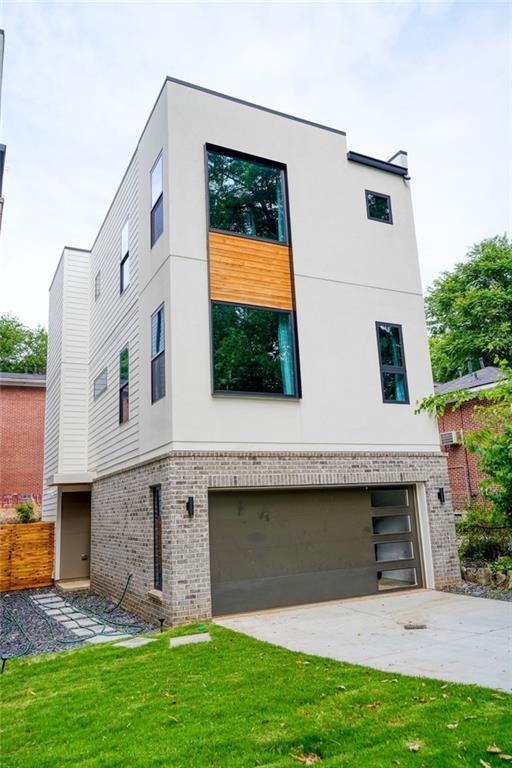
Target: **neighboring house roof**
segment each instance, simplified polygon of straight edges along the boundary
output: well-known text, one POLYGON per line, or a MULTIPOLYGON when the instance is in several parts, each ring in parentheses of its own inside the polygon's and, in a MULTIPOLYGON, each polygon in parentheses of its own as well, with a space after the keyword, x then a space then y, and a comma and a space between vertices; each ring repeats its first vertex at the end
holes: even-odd
POLYGON ((46 375, 42 374, 24 373, 0 372, 0 386, 10 386, 33 387, 46 388, 46 375))
POLYGON ((435 390, 436 394, 444 394, 459 391, 465 389, 488 388, 497 382, 502 375, 501 369, 493 366, 489 366, 477 370, 445 383, 435 384, 435 390))

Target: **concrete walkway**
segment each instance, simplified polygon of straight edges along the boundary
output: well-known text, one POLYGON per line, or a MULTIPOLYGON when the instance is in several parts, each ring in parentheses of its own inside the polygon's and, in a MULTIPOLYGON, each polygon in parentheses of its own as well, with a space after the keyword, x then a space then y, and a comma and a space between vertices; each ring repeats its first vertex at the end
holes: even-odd
POLYGON ((290 649, 376 668, 384 671, 436 678, 452 682, 469 683, 512 692, 512 603, 433 591, 422 590, 392 595, 378 596, 227 617, 217 619, 217 624, 290 649), (406 630, 404 624, 427 624, 427 629, 406 630))

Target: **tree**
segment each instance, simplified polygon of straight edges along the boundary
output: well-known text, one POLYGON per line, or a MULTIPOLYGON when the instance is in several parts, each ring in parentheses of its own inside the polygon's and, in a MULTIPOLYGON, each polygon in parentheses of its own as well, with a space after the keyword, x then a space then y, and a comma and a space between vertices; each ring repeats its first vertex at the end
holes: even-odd
POLYGON ((43 327, 38 325, 34 330, 23 325, 18 318, 10 314, 1 314, 0 319, 0 372, 13 372, 46 373, 47 333, 43 327))
POLYGON ((454 410, 458 409, 462 403, 476 399, 483 402, 475 408, 479 424, 478 428, 464 433, 463 440, 468 449, 479 457, 478 464, 485 477, 480 484, 483 495, 493 503, 498 513, 504 513, 512 522, 512 369, 503 365, 503 376, 494 388, 475 392, 469 389, 438 395, 432 395, 424 399, 416 411, 428 410, 439 418, 447 408, 454 410))
POLYGON ((488 239, 472 247, 465 262, 457 264, 452 272, 445 271, 434 282, 425 300, 427 324, 430 332, 430 346, 432 363, 435 381, 443 382, 458 376, 461 369, 465 371, 469 358, 477 369, 481 357, 486 365, 493 365, 497 359, 512 362, 512 241, 504 235, 488 239))

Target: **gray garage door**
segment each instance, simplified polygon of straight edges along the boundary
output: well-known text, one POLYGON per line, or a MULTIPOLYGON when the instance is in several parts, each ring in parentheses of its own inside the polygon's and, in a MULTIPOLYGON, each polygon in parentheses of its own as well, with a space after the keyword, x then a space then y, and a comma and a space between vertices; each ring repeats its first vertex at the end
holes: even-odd
POLYGON ((218 615, 371 594, 384 591, 422 586, 422 577, 413 488, 387 488, 364 489, 287 490, 215 492, 210 495, 209 506, 211 574, 213 614, 218 615))

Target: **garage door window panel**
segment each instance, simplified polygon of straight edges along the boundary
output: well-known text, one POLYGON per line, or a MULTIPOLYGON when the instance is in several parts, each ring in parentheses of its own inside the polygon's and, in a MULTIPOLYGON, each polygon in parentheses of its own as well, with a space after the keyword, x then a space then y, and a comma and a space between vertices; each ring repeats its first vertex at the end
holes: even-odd
POLYGON ((414 554, 412 541, 408 540, 403 541, 385 542, 375 544, 375 556, 377 562, 392 562, 402 560, 413 559, 414 554))
POLYGON ((383 516, 373 517, 372 521, 373 531, 374 535, 388 535, 410 533, 411 531, 411 520, 409 515, 387 515, 383 516))
POLYGON ((378 590, 382 591, 394 589, 401 589, 418 585, 417 578, 416 568, 404 568, 402 569, 388 569, 380 571, 378 575, 378 590))
POLYGON ((382 488, 371 491, 370 499, 372 508, 385 507, 409 507, 409 496, 407 488, 382 488))

